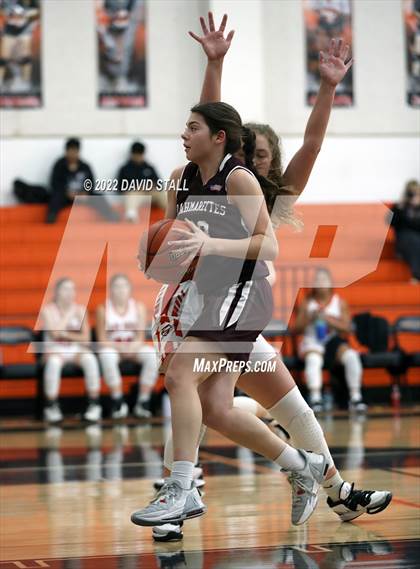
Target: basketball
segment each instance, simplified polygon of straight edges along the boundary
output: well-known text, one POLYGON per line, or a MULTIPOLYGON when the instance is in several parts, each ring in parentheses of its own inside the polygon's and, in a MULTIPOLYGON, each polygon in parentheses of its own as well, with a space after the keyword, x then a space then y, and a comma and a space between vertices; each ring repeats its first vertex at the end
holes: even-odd
POLYGON ((172 231, 174 229, 183 229, 188 231, 190 229, 187 223, 181 220, 166 219, 157 222, 151 226, 142 236, 140 243, 140 251, 139 256, 147 276, 159 282, 166 283, 176 283, 191 279, 199 257, 194 258, 189 267, 181 266, 180 263, 185 259, 186 253, 173 251, 172 247, 168 245, 168 241, 182 240, 184 236, 172 231))

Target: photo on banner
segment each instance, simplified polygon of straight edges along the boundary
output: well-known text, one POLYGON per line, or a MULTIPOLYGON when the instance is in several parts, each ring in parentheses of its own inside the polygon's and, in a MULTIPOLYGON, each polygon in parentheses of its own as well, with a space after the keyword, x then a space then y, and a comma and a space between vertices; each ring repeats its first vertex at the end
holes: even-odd
POLYGON ((420 0, 404 0, 403 7, 404 13, 406 60, 407 94, 407 101, 410 106, 416 107, 420 107, 420 0))
POLYGON ((147 100, 146 67, 146 45, 145 0, 96 0, 96 7, 98 50, 98 105, 102 108, 141 108, 146 106, 147 100))
POLYGON ((40 0, 0 0, 0 59, 2 63, 0 67, 0 107, 13 109, 22 108, 38 108, 42 106, 40 49, 41 45, 41 20, 40 16, 41 4, 40 0))
MULTIPOLYGON (((305 28, 306 32, 306 102, 309 106, 314 104, 320 84, 320 77, 318 69, 319 51, 327 51, 331 38, 342 38, 345 43, 352 46, 352 0, 303 0, 305 28)), ((334 106, 349 107, 354 104, 353 81, 353 65, 341 83, 337 87, 334 100, 334 106)), ((351 50, 349 56, 353 55, 351 50)))

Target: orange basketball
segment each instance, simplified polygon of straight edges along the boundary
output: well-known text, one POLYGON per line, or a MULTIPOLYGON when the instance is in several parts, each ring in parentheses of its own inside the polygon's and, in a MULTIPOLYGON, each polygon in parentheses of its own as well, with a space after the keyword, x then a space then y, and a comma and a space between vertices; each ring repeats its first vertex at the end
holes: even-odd
POLYGON ((170 219, 166 219, 157 222, 150 226, 148 230, 142 236, 140 243, 140 251, 139 256, 146 275, 151 278, 159 282, 166 283, 178 283, 192 278, 199 257, 194 258, 189 267, 179 265, 186 258, 186 253, 178 252, 174 252, 167 242, 184 239, 183 235, 170 231, 174 228, 190 231, 188 224, 182 220, 170 219))

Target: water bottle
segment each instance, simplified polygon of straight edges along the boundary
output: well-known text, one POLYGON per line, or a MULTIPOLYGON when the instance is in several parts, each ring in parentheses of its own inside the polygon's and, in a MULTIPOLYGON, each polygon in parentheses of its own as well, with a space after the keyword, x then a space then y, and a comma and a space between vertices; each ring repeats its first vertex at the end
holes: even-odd
POLYGON ((318 341, 323 342, 325 339, 328 333, 328 326, 325 320, 321 319, 322 318, 318 318, 315 322, 315 331, 318 341))

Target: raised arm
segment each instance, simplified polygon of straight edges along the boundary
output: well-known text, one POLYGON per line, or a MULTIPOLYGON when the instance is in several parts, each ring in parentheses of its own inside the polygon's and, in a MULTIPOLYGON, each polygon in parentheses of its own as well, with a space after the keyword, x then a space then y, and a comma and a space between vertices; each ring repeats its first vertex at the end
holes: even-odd
POLYGON ((352 58, 346 63, 350 47, 343 44, 342 40, 336 40, 332 39, 327 53, 319 52, 319 69, 321 77, 320 87, 316 101, 309 118, 305 131, 303 145, 293 157, 286 170, 284 176, 285 185, 292 186, 294 195, 300 195, 306 185, 310 175, 324 139, 333 103, 336 87, 343 78, 352 64, 352 58))
POLYGON ((207 64, 199 103, 217 102, 221 100, 221 84, 223 63, 224 57, 229 49, 234 34, 233 30, 229 32, 226 38, 224 36, 227 20, 227 14, 223 16, 222 21, 218 30, 215 29, 213 14, 209 11, 208 16, 208 27, 204 18, 200 16, 200 22, 203 33, 202 37, 189 30, 189 35, 201 44, 207 57, 207 64))

